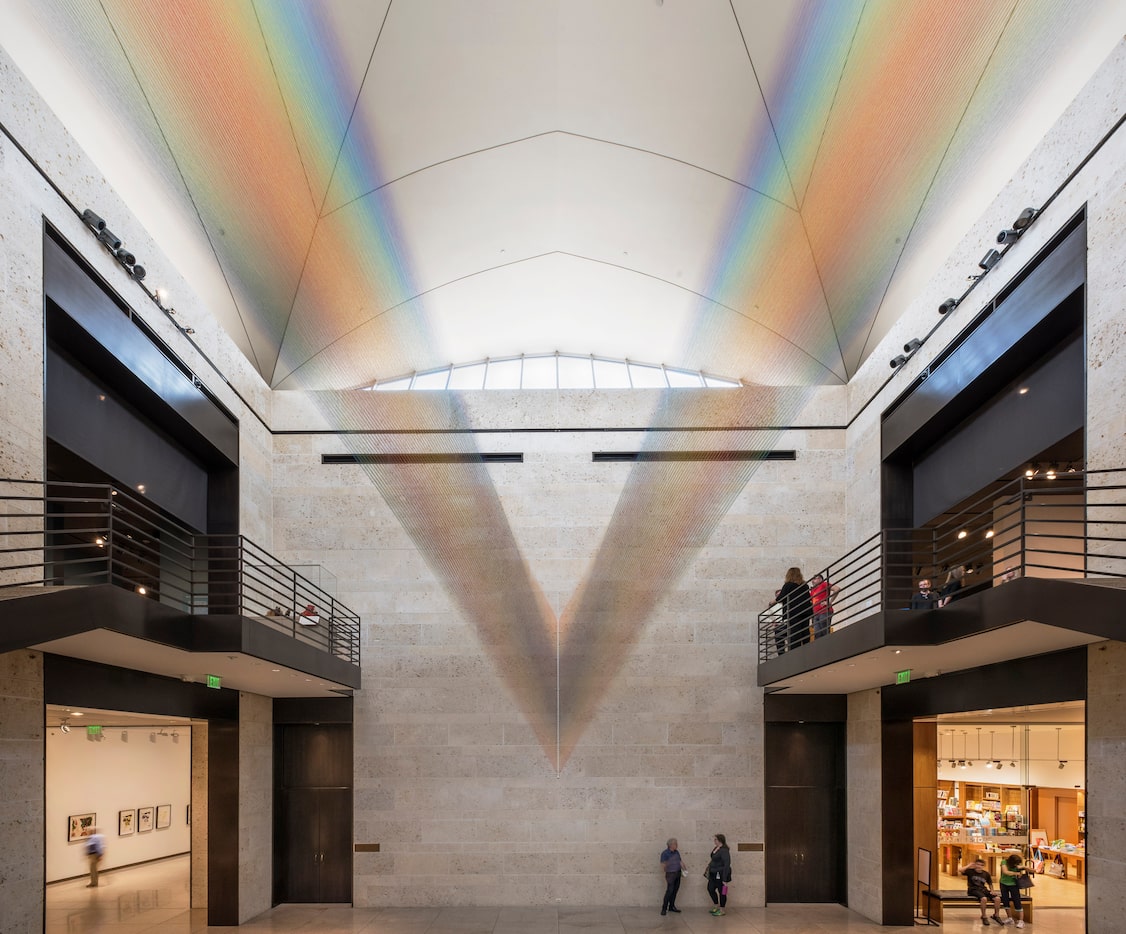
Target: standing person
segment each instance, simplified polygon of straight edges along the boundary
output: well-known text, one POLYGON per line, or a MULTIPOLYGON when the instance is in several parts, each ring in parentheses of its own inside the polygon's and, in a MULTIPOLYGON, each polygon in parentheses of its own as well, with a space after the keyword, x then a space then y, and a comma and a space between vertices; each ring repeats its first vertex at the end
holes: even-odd
POLYGON ((87 887, 97 887, 99 883, 99 864, 104 856, 106 847, 105 838, 97 827, 94 827, 91 834, 85 838, 86 842, 86 854, 88 858, 90 879, 87 887))
POLYGON ((986 913, 989 902, 993 903, 994 909, 991 917, 999 925, 1005 924, 999 914, 1001 903, 1000 896, 993 892, 991 875, 984 867, 984 860, 979 857, 969 865, 960 868, 959 872, 967 878, 967 897, 978 900, 980 905, 982 924, 988 926, 989 920, 986 913))
POLYGON ((716 834, 713 839, 714 843, 706 873, 708 881, 708 892, 714 906, 709 913, 716 916, 724 915, 727 897, 727 887, 731 880, 731 862, 730 853, 724 834, 716 834))
POLYGON ((950 570, 939 594, 938 607, 945 607, 952 600, 954 595, 963 585, 963 580, 966 572, 964 566, 957 566, 950 570))
POLYGON ((828 583, 822 574, 818 573, 814 575, 810 582, 810 592, 812 609, 813 631, 813 638, 817 639, 829 634, 832 615, 832 601, 839 592, 840 586, 828 583))
POLYGON ((807 643, 810 637, 809 628, 812 615, 812 605, 809 587, 805 582, 800 569, 792 566, 786 573, 783 586, 778 592, 774 602, 781 602, 787 635, 787 650, 792 650, 807 643))
POLYGON ((686 869, 682 856, 678 849, 678 841, 674 838, 669 838, 666 848, 660 855, 660 863, 665 875, 666 889, 660 915, 665 915, 669 912, 680 913, 680 909, 676 907, 675 902, 682 876, 682 870, 686 869))
POLYGON ((1000 871, 1000 878, 1001 902, 1008 916, 1005 923, 1011 923, 1015 920, 1015 927, 1024 928, 1022 896, 1019 882, 1020 876, 1026 872, 1021 854, 1017 852, 1012 852, 1001 862, 1000 871))
POLYGON ((919 579, 918 586, 918 592, 912 595, 910 602, 910 609, 934 609, 939 598, 938 594, 932 590, 930 579, 919 579))

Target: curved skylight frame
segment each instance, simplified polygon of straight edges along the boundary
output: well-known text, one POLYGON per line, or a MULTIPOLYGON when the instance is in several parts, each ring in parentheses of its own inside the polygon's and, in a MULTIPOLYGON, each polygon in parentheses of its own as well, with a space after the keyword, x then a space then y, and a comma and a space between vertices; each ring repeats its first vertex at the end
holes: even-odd
POLYGON ((427 370, 376 382, 362 388, 373 391, 462 391, 546 389, 719 388, 740 388, 743 384, 739 380, 687 369, 594 355, 584 355, 557 352, 492 358, 427 370))

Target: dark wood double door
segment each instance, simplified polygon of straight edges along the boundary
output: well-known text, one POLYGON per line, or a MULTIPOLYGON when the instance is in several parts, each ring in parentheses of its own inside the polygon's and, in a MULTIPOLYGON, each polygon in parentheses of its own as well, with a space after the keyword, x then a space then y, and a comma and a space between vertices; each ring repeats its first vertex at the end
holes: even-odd
POLYGON ((350 903, 352 896, 352 729, 350 724, 325 724, 321 725, 285 725, 277 727, 275 760, 277 775, 275 817, 275 902, 350 903))

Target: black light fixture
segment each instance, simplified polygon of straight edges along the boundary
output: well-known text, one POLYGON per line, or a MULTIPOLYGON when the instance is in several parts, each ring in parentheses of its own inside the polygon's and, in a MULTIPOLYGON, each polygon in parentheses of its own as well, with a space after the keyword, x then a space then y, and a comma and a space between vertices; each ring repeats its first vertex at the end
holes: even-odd
POLYGON ((60 725, 60 729, 62 733, 67 734, 71 731, 71 727, 68 718, 64 718, 60 725))
POLYGON ((1062 760, 1060 752, 1061 727, 1056 727, 1057 733, 1057 753, 1058 767, 1060 770, 1064 769, 1067 764, 1067 760, 1062 760))
POLYGON ((941 303, 938 308, 938 313, 941 315, 945 315, 956 308, 960 303, 958 299, 951 297, 941 303))
POLYGON ((97 229, 97 239, 107 247, 116 257, 117 251, 122 247, 122 241, 107 228, 105 227, 103 221, 103 226, 97 229))
POLYGON ((105 229, 106 223, 103 219, 90 209, 85 209, 81 216, 83 222, 87 224, 93 231, 98 232, 105 229))
POLYGON ((903 349, 905 354, 912 354, 922 346, 923 341, 917 338, 913 338, 904 344, 903 349))
POLYGON ((1008 229, 1003 229, 997 234, 996 243, 1003 245, 1009 245, 1017 241, 1023 232, 1022 230, 1008 229))
POLYGON ((899 368, 907 362, 906 356, 902 355, 898 355, 890 361, 890 367, 894 370, 899 368))
POLYGON ((1029 226, 1038 214, 1037 209, 1030 207, 1026 207, 1012 223, 1012 229, 1022 232, 1029 226))
POLYGON ((990 249, 982 258, 978 264, 981 269, 988 271, 1000 261, 1001 255, 996 249, 990 249))

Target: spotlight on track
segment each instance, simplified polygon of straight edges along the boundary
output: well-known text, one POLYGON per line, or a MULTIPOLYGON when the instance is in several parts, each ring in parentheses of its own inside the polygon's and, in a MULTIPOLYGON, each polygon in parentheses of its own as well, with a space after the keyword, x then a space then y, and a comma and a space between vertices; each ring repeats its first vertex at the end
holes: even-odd
POLYGON ((1002 255, 995 249, 990 249, 983 257, 978 264, 981 269, 987 271, 997 264, 1002 255))
POLYGON ((64 719, 60 725, 60 729, 62 733, 67 734, 71 731, 71 727, 68 719, 64 719))
POLYGON ((912 354, 921 347, 923 342, 917 338, 913 338, 904 344, 903 349, 905 354, 912 354))
POLYGON ((117 251, 122 247, 122 241, 107 228, 103 227, 97 230, 97 239, 107 247, 116 257, 117 251))
POLYGON ((941 315, 945 315, 956 308, 959 304, 959 300, 952 297, 947 299, 938 306, 938 313, 941 315))
POLYGON ((103 219, 90 209, 85 209, 82 214, 82 219, 94 232, 99 232, 105 229, 106 223, 103 219))
POLYGON ((1010 229, 1003 229, 997 234, 996 243, 1003 245, 1008 245, 1014 243, 1019 239, 1023 232, 1022 230, 1010 229))
POLYGON ((1030 207, 1026 207, 1012 223, 1012 228, 1017 231, 1023 232, 1032 222, 1038 214, 1037 209, 1030 207))
POLYGON ((890 361, 890 367, 894 370, 899 368, 907 362, 907 358, 903 355, 898 355, 890 361))

